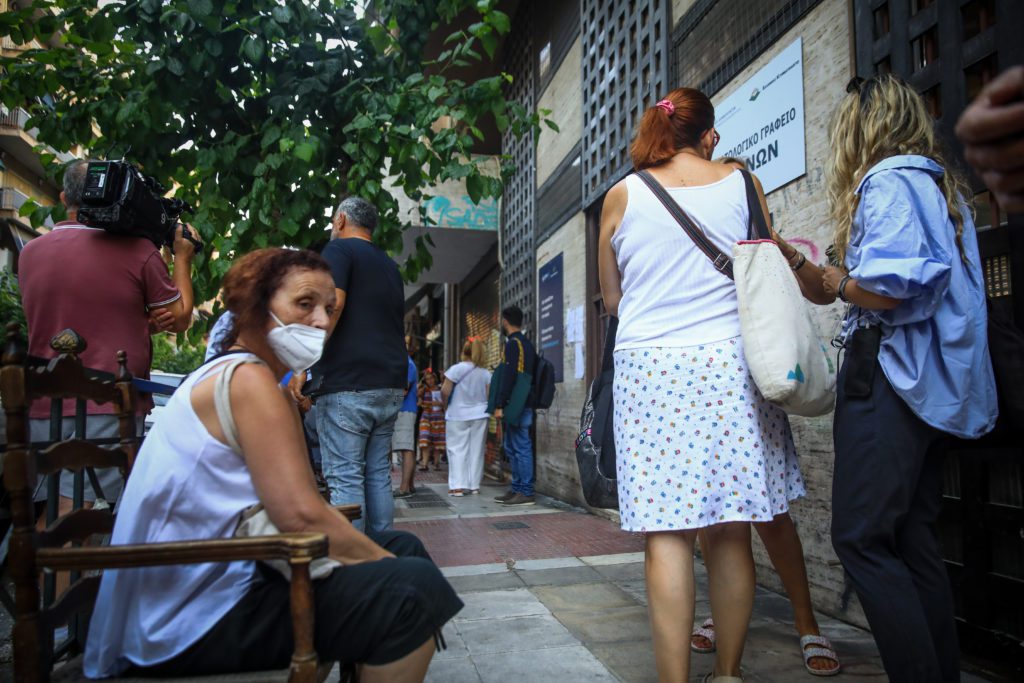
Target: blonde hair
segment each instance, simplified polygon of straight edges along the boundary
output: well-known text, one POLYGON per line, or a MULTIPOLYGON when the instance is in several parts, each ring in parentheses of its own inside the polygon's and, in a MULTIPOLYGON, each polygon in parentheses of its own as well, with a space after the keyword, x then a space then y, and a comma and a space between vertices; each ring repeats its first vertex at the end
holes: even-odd
POLYGON ((463 348, 462 353, 463 358, 471 361, 476 367, 483 367, 485 362, 485 347, 483 342, 479 340, 471 340, 466 342, 463 348))
POLYGON ((826 186, 831 218, 835 221, 834 245, 838 264, 844 264, 853 220, 859 199, 854 191, 868 170, 883 159, 897 155, 920 155, 930 158, 944 168, 943 176, 937 181, 955 226, 956 242, 962 259, 966 260, 962 239, 964 219, 960 203, 968 203, 969 188, 959 173, 946 162, 930 115, 923 99, 913 88, 894 75, 884 74, 862 81, 855 78, 834 115, 830 132, 830 154, 826 168, 826 186))

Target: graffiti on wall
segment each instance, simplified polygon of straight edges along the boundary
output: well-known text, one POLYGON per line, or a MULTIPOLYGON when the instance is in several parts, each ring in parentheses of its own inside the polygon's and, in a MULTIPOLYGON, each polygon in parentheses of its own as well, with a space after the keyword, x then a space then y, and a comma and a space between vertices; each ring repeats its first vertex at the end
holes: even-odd
POLYGON ((497 231, 499 215, 497 199, 492 198, 485 199, 475 205, 466 194, 458 198, 443 196, 437 196, 430 199, 426 204, 427 215, 439 227, 497 231))

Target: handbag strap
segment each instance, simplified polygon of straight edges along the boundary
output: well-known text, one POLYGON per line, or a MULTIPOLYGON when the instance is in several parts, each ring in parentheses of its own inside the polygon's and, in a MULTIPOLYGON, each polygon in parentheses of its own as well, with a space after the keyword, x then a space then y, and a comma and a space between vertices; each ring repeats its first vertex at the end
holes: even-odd
POLYGON ((232 450, 241 455, 242 451, 238 438, 238 432, 237 427, 230 404, 230 383, 235 370, 240 366, 247 363, 264 364, 261 360, 250 358, 243 358, 229 361, 215 381, 214 390, 214 405, 220 425, 227 441, 232 450))
POLYGON ((605 371, 614 367, 614 349, 617 330, 618 318, 610 315, 605 340, 601 366, 597 375, 602 375, 605 371))
POLYGON ((745 181, 748 211, 750 218, 750 238, 766 240, 770 240, 771 236, 754 182, 750 173, 744 169, 739 169, 745 181))
POLYGON ((636 175, 643 181, 699 249, 709 258, 715 268, 731 279, 733 278, 732 260, 710 241, 704 232, 699 228, 679 205, 667 192, 661 184, 646 170, 640 170, 636 175))

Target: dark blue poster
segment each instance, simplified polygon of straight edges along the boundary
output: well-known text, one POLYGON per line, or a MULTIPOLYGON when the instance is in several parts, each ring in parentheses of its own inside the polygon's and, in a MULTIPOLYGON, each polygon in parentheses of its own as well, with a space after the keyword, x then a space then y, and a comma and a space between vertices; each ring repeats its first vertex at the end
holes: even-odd
POLYGON ((538 318, 539 340, 538 350, 554 366, 555 382, 563 382, 564 330, 563 277, 563 254, 559 253, 539 269, 539 314, 538 318))

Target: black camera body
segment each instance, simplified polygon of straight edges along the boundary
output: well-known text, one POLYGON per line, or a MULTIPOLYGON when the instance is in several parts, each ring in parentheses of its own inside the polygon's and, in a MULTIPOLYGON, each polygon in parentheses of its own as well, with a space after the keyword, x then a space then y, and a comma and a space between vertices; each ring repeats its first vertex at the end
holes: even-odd
MULTIPOLYGON (((192 206, 182 200, 162 197, 166 190, 154 178, 145 176, 133 165, 125 161, 88 161, 85 186, 77 216, 80 221, 90 227, 100 228, 113 234, 140 236, 148 238, 159 248, 173 245, 177 220, 183 212, 193 212, 192 206)), ((195 245, 197 253, 202 251, 202 244, 185 229, 185 237, 195 245)))

